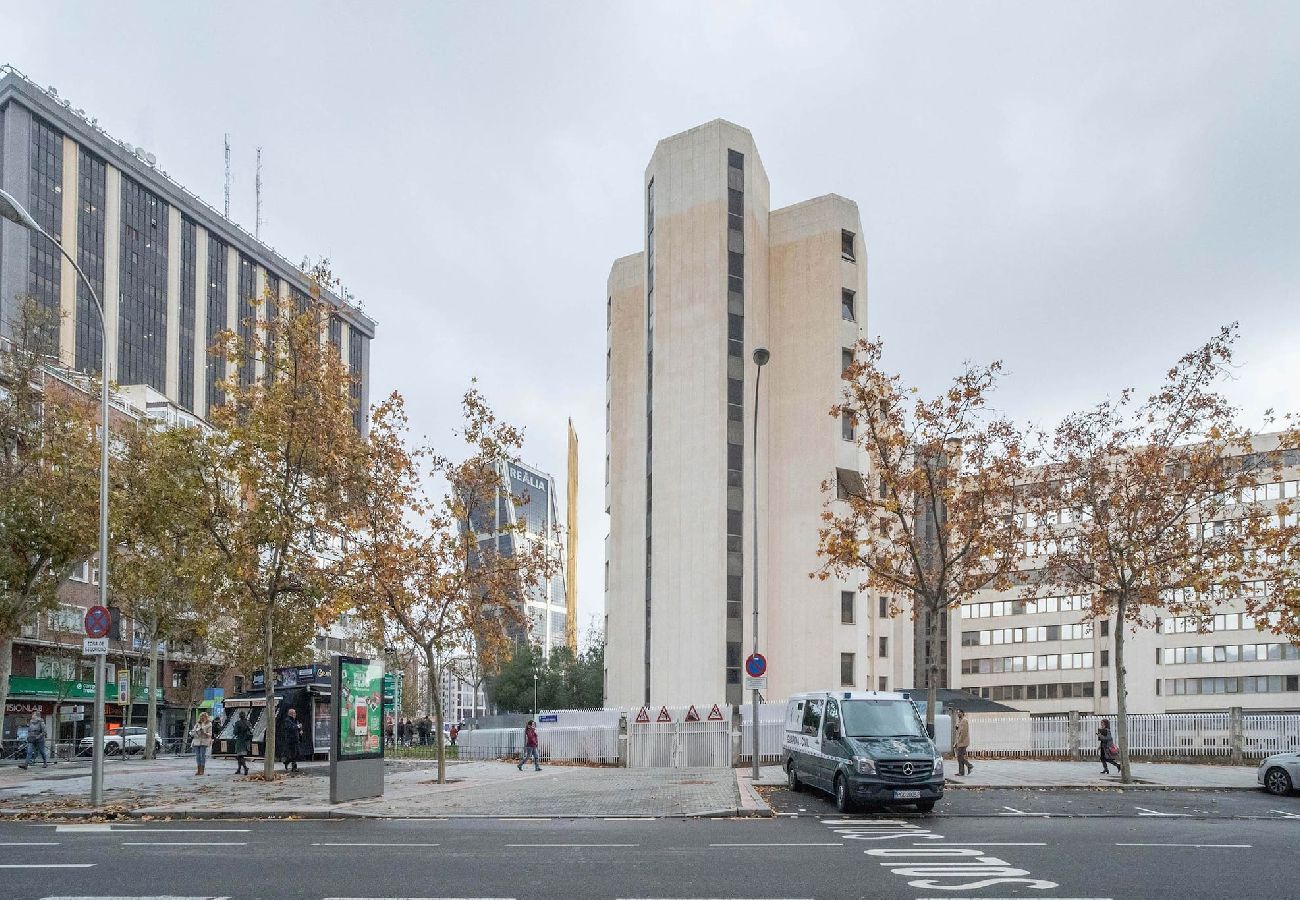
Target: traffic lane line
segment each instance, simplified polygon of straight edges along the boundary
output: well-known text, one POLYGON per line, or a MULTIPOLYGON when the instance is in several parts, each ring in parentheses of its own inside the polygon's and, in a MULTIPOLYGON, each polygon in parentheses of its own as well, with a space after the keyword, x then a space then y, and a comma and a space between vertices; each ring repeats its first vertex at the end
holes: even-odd
POLYGON ((0 842, 0 847, 34 846, 59 846, 60 842, 0 842))
POLYGON ((77 863, 73 864, 65 863, 44 863, 40 864, 0 864, 0 869, 56 869, 79 868, 88 868, 93 867, 98 864, 92 863, 77 863))
POLYGON ((321 847, 437 847, 442 845, 438 843, 407 843, 385 842, 313 842, 310 846, 321 847))
POLYGON ((763 843, 735 842, 733 843, 709 843, 709 847, 724 847, 741 848, 750 847, 761 848, 784 847, 841 847, 845 845, 841 842, 821 842, 809 843, 779 842, 763 843))
POLYGON ((1236 849, 1245 848, 1251 848, 1252 844, 1214 844, 1192 843, 1116 843, 1115 846, 1126 847, 1161 847, 1166 848, 1171 847, 1194 848, 1232 848, 1236 849))
POLYGON ((169 842, 161 841, 145 841, 141 842, 122 842, 121 846, 200 846, 223 847, 239 847, 248 846, 247 842, 210 842, 188 841, 169 842))
POLYGON ((518 844, 505 844, 506 848, 635 848, 640 846, 639 844, 623 843, 520 843, 518 844))

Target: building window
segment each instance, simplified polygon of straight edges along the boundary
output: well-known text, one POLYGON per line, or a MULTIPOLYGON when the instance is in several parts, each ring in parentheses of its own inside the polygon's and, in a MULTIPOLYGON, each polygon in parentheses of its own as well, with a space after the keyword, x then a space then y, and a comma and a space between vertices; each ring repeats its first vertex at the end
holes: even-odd
POLYGON ((171 686, 175 689, 179 689, 188 687, 189 680, 188 675, 188 671, 183 669, 175 669, 172 673, 172 681, 171 686))
POLYGON ((180 281, 179 314, 178 403, 186 409, 193 411, 195 403, 194 371, 195 367, 196 283, 197 279, 196 264, 196 224, 187 217, 182 217, 180 281))
POLYGON ((888 678, 884 676, 880 676, 878 679, 878 691, 888 691, 888 678))
POLYGON ((841 422, 841 435, 843 440, 851 442, 855 440, 855 428, 852 415, 848 410, 842 411, 841 422))
POLYGON ((254 350, 256 325, 256 304, 259 299, 256 294, 256 265, 250 258, 240 255, 239 262, 237 308, 238 312, 237 329, 240 350, 243 355, 239 367, 239 383, 244 386, 253 385, 256 375, 256 363, 254 350))
MULTIPOLYGON (((80 267, 94 286, 97 295, 103 296, 105 223, 106 171, 104 162, 80 147, 78 163, 79 201, 77 228, 77 256, 80 267)), ((75 366, 82 371, 99 371, 102 363, 102 325, 96 305, 79 277, 77 283, 75 366)))
POLYGON ((855 682, 855 653, 840 653, 840 680, 842 686, 853 686, 855 682))
POLYGON ((245 693, 245 681, 244 676, 236 675, 232 677, 232 693, 237 694, 245 693))
POLYGON ((879 596, 879 617, 886 618, 890 617, 890 598, 886 596, 879 596))
POLYGON ((353 326, 350 333, 349 350, 350 397, 353 408, 354 426, 359 433, 364 433, 368 410, 365 408, 364 385, 369 338, 353 326))
POLYGON ((166 391, 166 354, 168 327, 175 327, 167 319, 168 241, 168 205, 139 183, 123 175, 121 189, 121 217, 120 296, 118 330, 118 381, 123 384, 147 384, 160 392, 166 391))
MULTIPOLYGON (((29 211, 42 228, 57 240, 61 240, 63 233, 62 210, 63 135, 41 120, 33 116, 30 129, 30 178, 29 211)), ((59 330, 57 322, 60 306, 61 276, 61 253, 51 242, 43 239, 34 239, 28 242, 29 262, 28 292, 42 310, 51 317, 48 346, 52 352, 58 346, 59 330)))
POLYGON ((853 351, 849 348, 842 348, 841 355, 841 377, 847 379, 850 377, 849 370, 854 360, 854 356, 853 351))
POLYGON ((847 230, 841 230, 841 250, 843 258, 850 261, 855 261, 855 254, 854 249, 855 237, 854 233, 847 230))
POLYGON ((1109 680, 1104 680, 1100 682, 1100 697, 1109 697, 1109 680))
POLYGON ((1102 619, 1100 623, 1100 634, 1103 638, 1109 636, 1109 621, 1106 619, 1102 619))
POLYGON ((844 624, 854 624, 855 620, 855 602, 856 594, 852 591, 841 591, 841 622, 844 624))
POLYGON ((225 244, 209 235, 207 264, 206 319, 206 391, 207 407, 209 411, 225 403, 225 394, 219 387, 226 377, 226 364, 222 354, 211 352, 218 336, 227 330, 227 286, 228 256, 225 244))
POLYGON ((1103 669, 1109 667, 1109 650, 1104 649, 1100 651, 1100 664, 1103 669))
POLYGON ((843 321, 856 322, 855 299, 855 294, 852 290, 846 289, 842 289, 842 305, 841 307, 843 321))
POLYGON ((855 471, 841 468, 837 468, 837 500, 847 500, 852 496, 863 497, 864 491, 861 474, 855 471))
POLYGON ((879 639, 879 651, 878 656, 881 658, 888 658, 888 637, 882 635, 879 639))

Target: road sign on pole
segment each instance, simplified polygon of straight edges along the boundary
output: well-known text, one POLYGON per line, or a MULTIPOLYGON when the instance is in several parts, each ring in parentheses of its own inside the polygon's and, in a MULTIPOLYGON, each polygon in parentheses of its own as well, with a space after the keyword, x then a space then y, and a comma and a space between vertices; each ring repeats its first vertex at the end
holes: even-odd
POLYGON ((748 656, 745 662, 745 668, 746 672, 750 677, 757 678, 766 674, 767 664, 765 657, 761 653, 754 652, 748 656))
POLYGON ((89 608, 86 613, 84 619, 85 635, 90 638, 107 638, 111 625, 111 613, 105 606, 96 605, 89 608))
POLYGON ((87 656, 108 654, 108 637, 88 637, 83 639, 83 654, 87 656))
POLYGON ((744 690, 760 692, 767 692, 767 676, 762 676, 754 677, 746 675, 744 679, 744 690))

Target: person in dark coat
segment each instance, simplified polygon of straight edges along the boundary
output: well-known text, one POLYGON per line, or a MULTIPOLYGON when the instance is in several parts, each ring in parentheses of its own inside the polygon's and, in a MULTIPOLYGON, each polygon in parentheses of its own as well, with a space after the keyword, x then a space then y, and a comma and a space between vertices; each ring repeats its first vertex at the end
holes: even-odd
POLYGON ((252 728, 247 719, 247 714, 245 710, 240 710, 234 726, 234 753, 237 763, 237 774, 249 775, 249 771, 246 761, 246 757, 251 754, 253 733, 252 728))
POLYGON ((426 715, 417 720, 417 727, 419 742, 420 746, 425 746, 429 743, 430 727, 430 723, 426 715))
POLYGON ((297 772, 300 749, 299 745, 302 737, 302 727, 297 718, 296 709, 290 707, 280 726, 280 732, 277 736, 280 756, 284 764, 286 772, 297 772))
POLYGON ((1116 766, 1117 772, 1121 771, 1118 761, 1111 749, 1114 743, 1109 719, 1103 719, 1096 733, 1099 743, 1100 757, 1103 768, 1101 775, 1109 774, 1108 764, 1116 766))

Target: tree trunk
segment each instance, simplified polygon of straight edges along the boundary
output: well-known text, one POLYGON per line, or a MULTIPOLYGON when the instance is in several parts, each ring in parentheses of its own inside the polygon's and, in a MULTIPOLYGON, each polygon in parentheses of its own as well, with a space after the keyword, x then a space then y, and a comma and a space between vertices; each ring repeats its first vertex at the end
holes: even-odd
POLYGON ((932 740, 937 740, 936 727, 935 723, 937 703, 937 682, 938 668, 935 656, 937 645, 935 637, 935 630, 938 617, 930 611, 926 612, 926 661, 927 695, 926 728, 932 740))
POLYGON ((12 668, 12 653, 15 634, 6 632, 0 635, 0 734, 3 734, 3 727, 4 717, 9 691, 10 676, 12 668))
POLYGON ((151 636, 149 664, 146 684, 147 690, 147 717, 144 756, 145 760, 152 760, 156 757, 154 752, 157 730, 156 726, 157 706, 157 668, 158 662, 157 635, 156 630, 151 636))
POLYGON ((425 648, 426 664, 428 676, 430 695, 434 712, 434 726, 436 746, 436 755, 438 767, 437 783, 446 784, 446 763, 443 724, 443 712, 438 684, 439 680, 434 662, 434 655, 431 648, 425 648))
POLYGON ((274 686, 275 674, 273 668, 273 604, 268 602, 264 627, 264 657, 263 661, 264 677, 264 694, 266 725, 264 740, 264 756, 263 775, 269 782, 274 776, 276 733, 276 711, 274 697, 274 686))
POLYGON ((1116 743, 1118 748, 1122 783, 1128 784, 1132 782, 1128 746, 1126 676, 1124 657, 1126 612, 1127 598, 1121 594, 1117 604, 1117 617, 1115 629, 1115 686, 1117 706, 1116 719, 1116 743))

